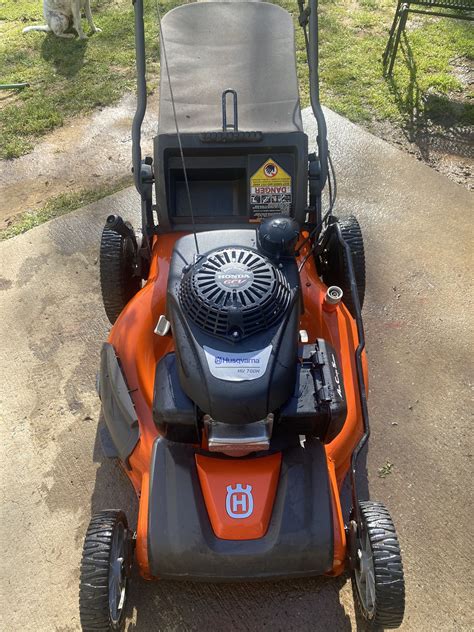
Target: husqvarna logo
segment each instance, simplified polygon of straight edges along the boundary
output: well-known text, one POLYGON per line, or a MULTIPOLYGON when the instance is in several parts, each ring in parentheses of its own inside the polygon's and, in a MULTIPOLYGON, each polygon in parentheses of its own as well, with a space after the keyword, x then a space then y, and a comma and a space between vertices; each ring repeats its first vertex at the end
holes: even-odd
POLYGON ((250 485, 243 486, 238 483, 235 487, 227 486, 226 509, 227 514, 232 518, 237 519, 241 519, 249 517, 253 511, 253 505, 252 486, 250 485))

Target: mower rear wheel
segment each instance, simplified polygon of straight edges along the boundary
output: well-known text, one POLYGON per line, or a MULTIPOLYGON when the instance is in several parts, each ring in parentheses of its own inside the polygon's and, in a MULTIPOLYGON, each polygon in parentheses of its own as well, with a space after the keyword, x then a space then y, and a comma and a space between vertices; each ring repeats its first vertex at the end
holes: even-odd
MULTIPOLYGON (((136 275, 136 249, 133 239, 129 236, 125 237, 110 229, 106 225, 103 229, 100 248, 100 277, 102 297, 105 311, 110 323, 114 324, 121 312, 129 301, 141 288, 141 278, 136 275)), ((127 226, 132 227, 127 221, 127 226)))
POLYGON ((81 566, 79 600, 80 619, 83 632, 105 632, 122 630, 125 618, 125 605, 132 558, 131 536, 124 511, 107 510, 93 516, 85 537, 81 566))
MULTIPOLYGON (((343 292, 343 301, 355 319, 356 311, 352 296, 348 264, 346 251, 340 244, 330 225, 328 229, 330 232, 328 246, 322 254, 320 260, 323 281, 329 287, 335 285, 340 287, 343 292)), ((338 220, 343 238, 349 246, 352 256, 352 260, 361 310, 364 302, 366 279, 364 245, 361 229, 357 219, 353 216, 338 220)))
POLYGON ((405 595, 404 576, 400 548, 394 525, 387 509, 382 503, 367 501, 360 503, 360 508, 363 527, 363 531, 360 535, 357 551, 358 562, 357 567, 352 573, 352 585, 356 609, 365 621, 368 630, 378 630, 386 628, 398 628, 403 620, 405 604, 405 595))

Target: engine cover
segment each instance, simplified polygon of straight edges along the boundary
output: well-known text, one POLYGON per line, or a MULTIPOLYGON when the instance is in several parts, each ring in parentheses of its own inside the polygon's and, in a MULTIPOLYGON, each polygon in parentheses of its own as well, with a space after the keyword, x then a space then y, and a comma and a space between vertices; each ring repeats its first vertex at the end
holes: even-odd
POLYGON ((226 423, 247 423, 260 420, 283 405, 293 392, 295 386, 300 306, 299 278, 294 258, 283 259, 277 266, 257 250, 255 229, 202 232, 198 234, 200 257, 196 258, 194 235, 187 235, 176 242, 170 266, 167 300, 167 315, 173 330, 180 381, 184 392, 205 413, 209 414, 214 420, 226 423))
POLYGON ((290 286, 280 269, 276 268, 269 260, 253 249, 241 247, 228 247, 207 253, 185 272, 180 286, 179 297, 181 306, 191 320, 204 331, 212 335, 227 338, 236 341, 265 330, 277 323, 283 316, 288 308, 291 298, 290 286))

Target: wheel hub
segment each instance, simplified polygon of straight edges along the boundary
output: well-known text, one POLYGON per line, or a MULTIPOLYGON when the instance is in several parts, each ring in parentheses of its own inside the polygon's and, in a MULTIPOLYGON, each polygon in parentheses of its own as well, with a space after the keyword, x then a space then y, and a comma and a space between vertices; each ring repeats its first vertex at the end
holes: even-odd
POLYGON ((109 608, 111 621, 115 625, 119 622, 125 602, 127 579, 125 565, 126 543, 126 531, 121 523, 119 524, 114 531, 109 564, 109 608))
POLYGON ((358 566, 355 570, 356 585, 362 606, 366 612, 369 619, 374 617, 376 601, 375 588, 375 572, 370 542, 368 534, 360 540, 360 546, 357 550, 358 566))

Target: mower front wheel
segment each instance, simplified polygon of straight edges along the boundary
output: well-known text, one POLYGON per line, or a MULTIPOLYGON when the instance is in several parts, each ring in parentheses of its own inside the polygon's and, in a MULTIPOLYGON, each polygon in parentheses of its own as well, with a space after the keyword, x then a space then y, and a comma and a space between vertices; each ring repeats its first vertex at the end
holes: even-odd
POLYGON ((401 557, 400 547, 393 522, 388 511, 384 505, 378 502, 367 501, 359 503, 363 527, 358 539, 356 567, 352 573, 352 585, 356 610, 365 622, 367 630, 377 630, 389 628, 398 628, 403 620, 405 604, 405 591, 403 567, 401 557))
POLYGON ((125 618, 125 605, 132 560, 132 539, 124 512, 115 510, 107 510, 93 516, 85 537, 81 566, 79 599, 80 621, 83 632, 106 632, 123 630, 125 618))

